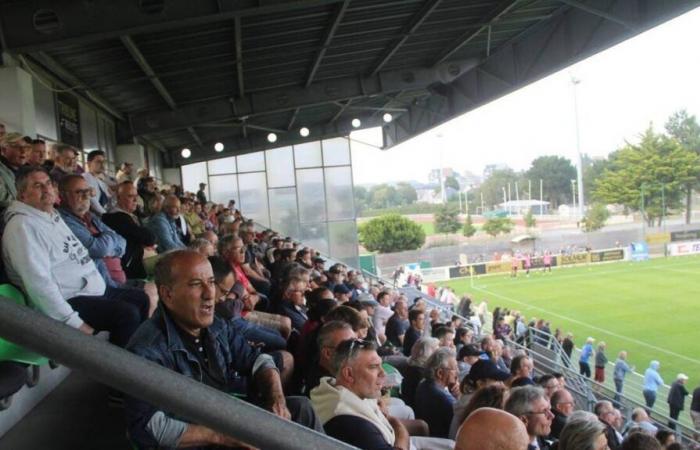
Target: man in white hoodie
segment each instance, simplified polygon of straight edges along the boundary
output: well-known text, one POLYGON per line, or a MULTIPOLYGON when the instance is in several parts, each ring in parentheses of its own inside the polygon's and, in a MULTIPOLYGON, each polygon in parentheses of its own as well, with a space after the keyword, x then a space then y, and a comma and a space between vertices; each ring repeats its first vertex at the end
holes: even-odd
POLYGON ((6 226, 2 239, 2 255, 9 279, 26 293, 32 306, 51 317, 88 334, 103 330, 110 331, 110 342, 123 347, 144 318, 141 310, 147 311, 147 305, 134 304, 134 300, 123 293, 121 289, 107 288, 103 279, 86 249, 70 230, 53 207, 56 199, 55 187, 44 168, 26 167, 18 172, 16 182, 18 198, 7 209, 4 216, 6 226))

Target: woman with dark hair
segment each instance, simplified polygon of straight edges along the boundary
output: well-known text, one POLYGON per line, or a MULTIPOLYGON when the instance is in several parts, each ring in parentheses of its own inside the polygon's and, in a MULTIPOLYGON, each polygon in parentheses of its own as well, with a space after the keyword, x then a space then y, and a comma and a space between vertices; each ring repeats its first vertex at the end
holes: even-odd
POLYGON ((502 384, 492 384, 483 387, 474 392, 466 407, 457 418, 458 428, 471 413, 477 409, 485 407, 490 407, 498 409, 503 409, 508 396, 508 389, 502 384))

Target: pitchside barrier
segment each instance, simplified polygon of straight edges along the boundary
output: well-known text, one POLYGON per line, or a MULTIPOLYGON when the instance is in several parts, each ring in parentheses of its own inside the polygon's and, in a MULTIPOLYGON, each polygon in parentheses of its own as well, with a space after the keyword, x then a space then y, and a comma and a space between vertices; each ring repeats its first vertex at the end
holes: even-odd
MULTIPOLYGON (((449 279, 496 274, 509 273, 512 269, 512 261, 493 261, 470 264, 462 266, 452 266, 423 269, 420 272, 423 282, 443 281, 449 279)), ((630 260, 629 249, 614 248, 577 253, 551 256, 551 266, 556 267, 603 263, 630 260)), ((542 256, 531 258, 530 270, 540 270, 544 268, 544 261, 542 256)), ((524 261, 520 260, 518 264, 518 270, 525 270, 524 261)))

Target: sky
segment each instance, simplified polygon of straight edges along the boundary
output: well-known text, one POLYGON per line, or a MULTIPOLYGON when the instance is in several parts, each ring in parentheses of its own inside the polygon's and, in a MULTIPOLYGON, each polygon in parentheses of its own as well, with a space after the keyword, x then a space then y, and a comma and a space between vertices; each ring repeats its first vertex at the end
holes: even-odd
POLYGON ((534 158, 544 155, 560 155, 576 161, 576 138, 573 77, 580 80, 577 90, 581 152, 596 157, 604 157, 628 142, 637 142, 641 133, 652 123, 656 131, 660 132, 669 116, 680 108, 700 117, 700 56, 695 43, 700 42, 700 7, 598 54, 461 116, 386 151, 361 144, 357 140, 381 146, 381 132, 379 128, 358 131, 351 134, 354 184, 358 185, 411 180, 427 183, 429 168, 451 167, 461 173, 467 170, 480 176, 487 164, 506 164, 516 170, 526 170, 534 158), (440 148, 438 157, 426 148, 440 148))

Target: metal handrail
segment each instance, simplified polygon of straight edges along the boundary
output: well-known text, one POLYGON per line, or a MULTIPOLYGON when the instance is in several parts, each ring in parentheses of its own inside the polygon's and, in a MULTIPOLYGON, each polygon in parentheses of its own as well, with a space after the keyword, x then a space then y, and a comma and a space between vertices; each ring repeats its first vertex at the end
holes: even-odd
POLYGON ((311 448, 324 450, 349 449, 353 447, 290 421, 284 420, 262 409, 184 376, 101 340, 89 336, 27 307, 18 305, 4 297, 0 297, 0 337, 57 361, 72 369, 81 370, 97 381, 185 418, 190 421, 207 427, 260 448, 303 450, 311 448))

